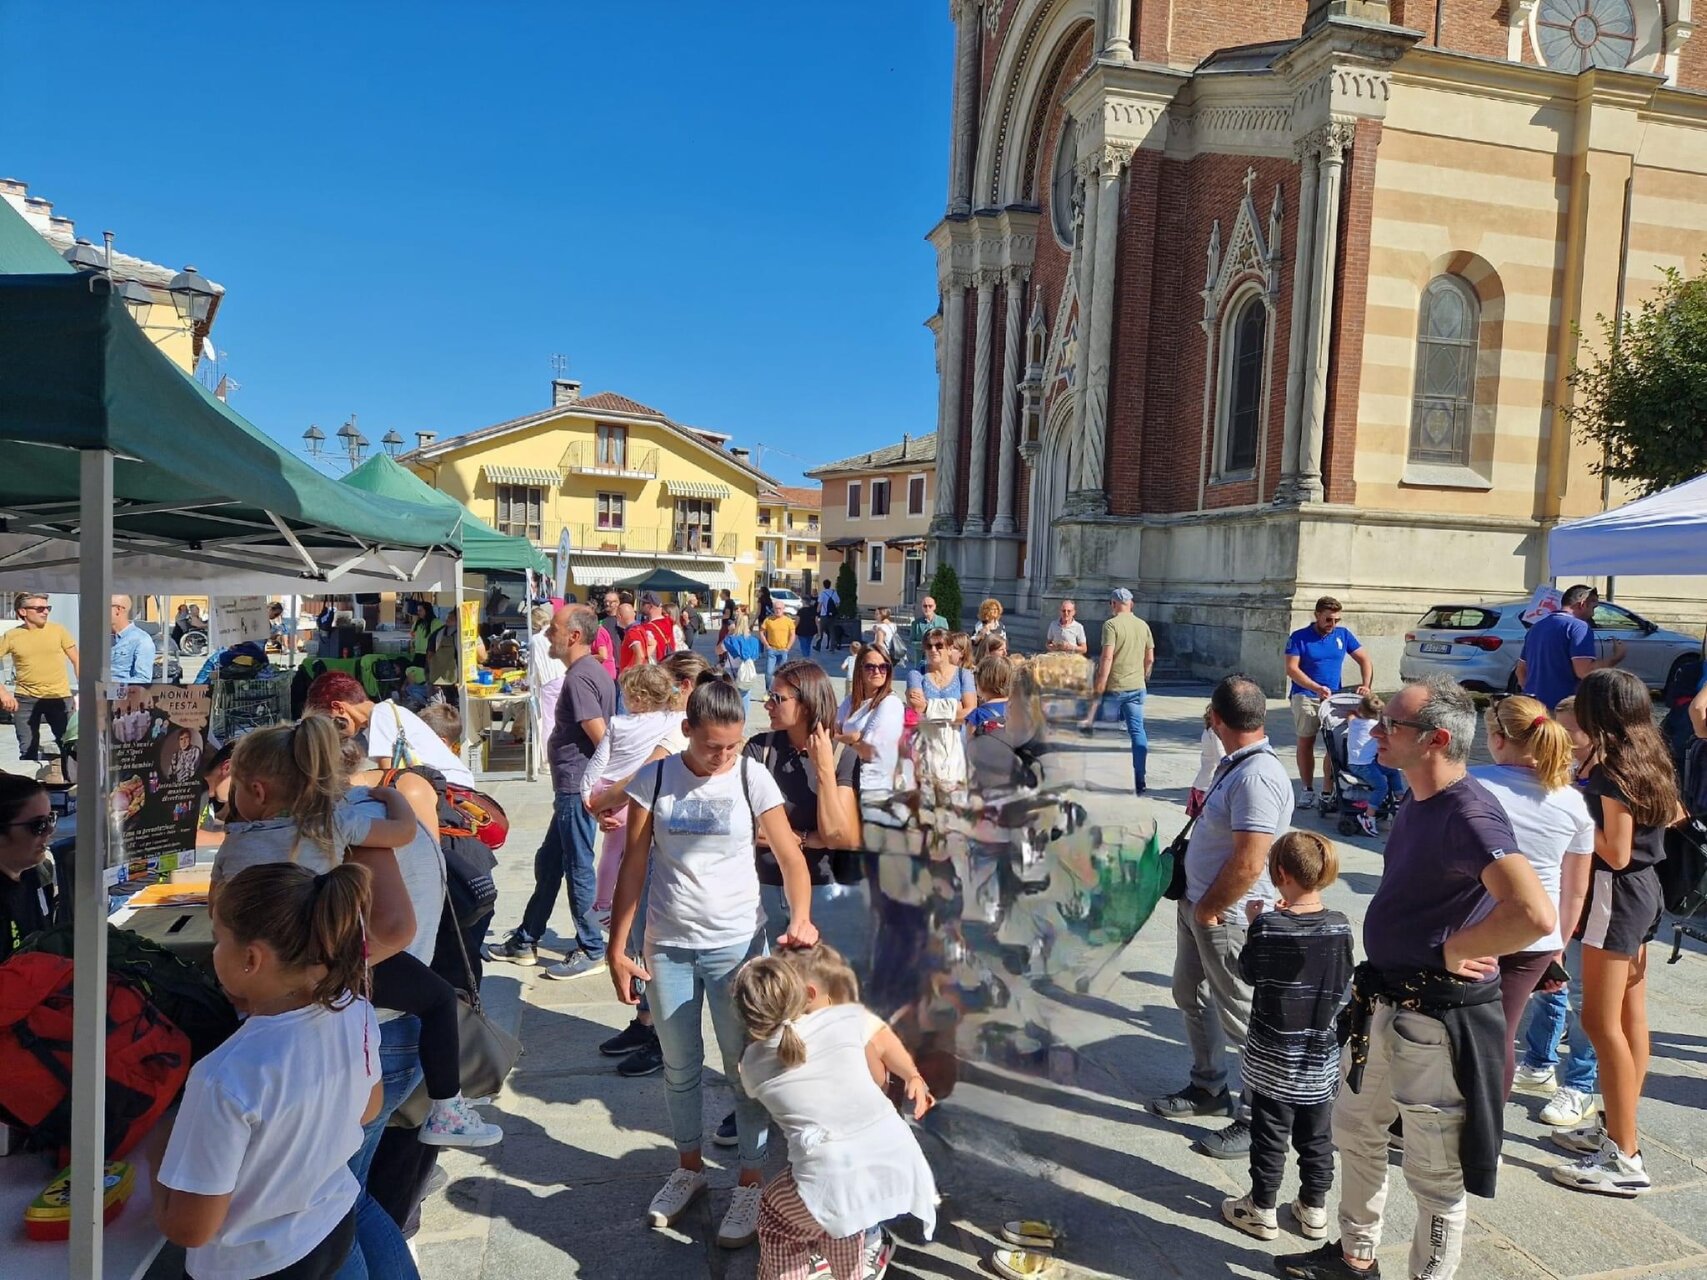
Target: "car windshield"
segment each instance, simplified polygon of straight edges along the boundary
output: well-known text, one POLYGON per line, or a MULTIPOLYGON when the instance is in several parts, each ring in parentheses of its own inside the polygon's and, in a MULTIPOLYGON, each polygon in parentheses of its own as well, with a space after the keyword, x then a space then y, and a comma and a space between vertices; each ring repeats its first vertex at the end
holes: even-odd
POLYGON ((1498 611, 1472 606, 1447 606, 1433 607, 1417 625, 1423 629, 1477 631, 1491 628, 1498 622, 1500 615, 1498 611))

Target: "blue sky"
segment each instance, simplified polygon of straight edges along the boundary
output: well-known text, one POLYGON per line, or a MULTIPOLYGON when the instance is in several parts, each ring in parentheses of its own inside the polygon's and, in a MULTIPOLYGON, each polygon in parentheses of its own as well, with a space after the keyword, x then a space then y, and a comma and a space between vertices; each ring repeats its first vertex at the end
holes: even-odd
POLYGON ((922 238, 943 210, 953 36, 946 5, 912 0, 717 5, 676 0, 559 0, 559 4, 97 4, 0 1, 0 174, 25 181, 92 240, 111 228, 121 249, 175 267, 190 261, 229 289, 212 337, 240 386, 232 405, 293 446, 312 421, 330 433, 352 412, 374 442, 389 428, 457 433, 547 406, 553 353, 564 352, 586 392, 617 389, 678 419, 767 446, 764 469, 792 481, 803 467, 935 428, 935 373, 926 316, 935 308, 934 254, 922 238))

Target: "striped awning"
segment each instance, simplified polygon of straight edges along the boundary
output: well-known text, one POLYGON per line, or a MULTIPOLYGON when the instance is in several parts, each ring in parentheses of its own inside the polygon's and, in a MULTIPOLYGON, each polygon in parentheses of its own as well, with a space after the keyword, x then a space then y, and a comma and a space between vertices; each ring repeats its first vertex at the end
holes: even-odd
POLYGON ((557 488, 563 481, 562 471, 550 468, 489 465, 482 467, 483 477, 491 484, 511 484, 557 488))
POLYGON ((572 552, 569 558, 571 582, 583 588, 607 584, 636 575, 656 566, 670 569, 704 585, 711 591, 740 591, 740 584, 727 561, 698 559, 693 557, 637 555, 629 556, 572 552))
POLYGON ((666 480, 665 485, 668 495, 672 497, 714 500, 728 499, 731 495, 730 487, 720 483, 711 482, 666 480))

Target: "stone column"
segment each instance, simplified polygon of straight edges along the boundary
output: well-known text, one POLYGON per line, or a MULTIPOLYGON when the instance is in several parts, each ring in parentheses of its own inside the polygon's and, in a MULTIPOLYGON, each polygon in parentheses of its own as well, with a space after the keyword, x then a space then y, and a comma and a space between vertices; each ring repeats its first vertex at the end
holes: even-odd
POLYGON ((1092 203, 1096 214, 1089 299, 1088 376, 1083 388, 1084 415, 1077 445, 1069 502, 1081 513, 1106 513, 1107 507, 1104 472, 1107 442, 1114 295, 1120 217, 1119 194, 1122 172, 1133 154, 1131 145, 1106 144, 1094 159, 1091 181, 1096 194, 1092 203))
POLYGON ((948 210, 950 216, 970 214, 972 205, 971 192, 974 144, 973 130, 978 60, 978 40, 980 25, 980 0, 950 0, 950 16, 956 27, 956 56, 951 134, 950 179, 948 210))
POLYGON ((1319 166, 1319 153, 1300 144, 1299 224, 1293 258, 1293 284, 1291 304, 1282 461, 1282 472, 1276 492, 1276 503, 1295 504, 1301 500, 1298 490, 1298 470, 1299 436, 1305 380, 1305 362, 1309 306, 1312 289, 1313 251, 1319 166))
MULTIPOLYGON (((1093 296, 1095 255, 1093 245, 1099 210, 1099 184, 1095 178, 1096 163, 1084 157, 1078 165, 1080 199, 1075 228, 1073 259, 1070 265, 1076 272, 1077 307, 1074 369, 1072 384, 1075 393, 1071 433, 1066 440, 1065 456, 1053 460, 1067 469, 1066 511, 1076 510, 1078 462, 1089 407, 1087 390, 1090 380, 1091 345, 1089 339, 1091 301, 1093 296)), ((1069 318, 1064 313, 1057 322, 1065 326, 1069 318)))
POLYGON ((1023 297, 1029 272, 1024 268, 1012 268, 1008 274, 1005 287, 1006 300, 1004 346, 1004 361, 1001 380, 1001 410, 996 507, 996 512, 991 531, 996 534, 1013 534, 1018 531, 1014 515, 1014 485, 1013 481, 1018 411, 1023 297))
POLYGON ((990 405, 989 401, 994 294, 998 276, 997 271, 985 269, 978 273, 972 404, 972 434, 969 458, 968 501, 964 533, 981 535, 987 531, 986 510, 987 470, 989 450, 990 405))
POLYGON ((1305 374, 1297 460, 1297 492, 1301 501, 1320 501, 1323 495, 1322 463, 1327 403, 1327 382, 1334 300, 1340 196, 1345 150, 1352 144, 1354 125, 1335 121, 1314 132, 1305 143, 1320 154, 1320 169, 1315 210, 1316 231, 1310 268, 1311 280, 1305 374))
POLYGON ((1132 16, 1132 0, 1102 0, 1107 7, 1107 31, 1101 54, 1102 58, 1126 61, 1131 61, 1133 57, 1131 38, 1132 16))
POLYGON ((965 291, 968 281, 957 271, 947 281, 944 294, 944 329, 941 413, 937 434, 936 491, 935 511, 931 525, 931 533, 958 535, 957 490, 958 439, 963 392, 965 328, 965 291))

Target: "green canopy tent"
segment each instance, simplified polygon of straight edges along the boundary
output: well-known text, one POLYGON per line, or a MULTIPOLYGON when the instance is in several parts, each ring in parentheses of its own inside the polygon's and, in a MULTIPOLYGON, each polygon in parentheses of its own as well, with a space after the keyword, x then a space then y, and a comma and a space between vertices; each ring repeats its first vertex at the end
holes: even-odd
POLYGON ((681 593, 690 592, 702 595, 708 594, 708 587, 703 583, 689 578, 670 569, 656 566, 650 570, 627 579, 620 580, 614 584, 617 588, 640 592, 644 591, 681 593))
POLYGON ((531 570, 536 575, 549 575, 550 566, 545 555, 527 539, 502 534, 445 493, 434 488, 386 454, 375 455, 344 477, 342 483, 379 496, 454 511, 460 515, 463 567, 469 570, 523 573, 531 570))
MULTIPOLYGON (((79 596, 79 631, 84 637, 104 636, 116 569, 154 590, 299 591, 338 581, 347 590, 411 587, 432 589, 458 575, 461 517, 454 512, 358 493, 311 470, 220 402, 163 355, 131 317, 110 280, 73 272, 7 204, 0 200, 0 448, 0 579, 35 590, 74 590, 79 596)), ((70 1275, 102 1276, 107 916, 107 822, 80 822, 74 862, 75 1055, 72 1063, 70 1275)), ((83 709, 98 707, 106 688, 109 646, 86 643, 78 688, 83 709)), ((86 803, 97 817, 108 811, 104 780, 86 803)))

